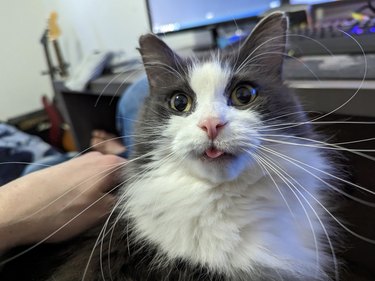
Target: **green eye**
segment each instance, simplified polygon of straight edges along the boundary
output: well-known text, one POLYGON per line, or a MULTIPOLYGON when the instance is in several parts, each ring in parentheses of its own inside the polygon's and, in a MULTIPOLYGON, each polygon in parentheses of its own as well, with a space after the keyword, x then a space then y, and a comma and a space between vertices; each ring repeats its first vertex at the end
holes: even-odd
POLYGON ((257 95, 257 89, 252 86, 247 84, 243 84, 236 87, 231 94, 230 99, 230 105, 237 106, 244 106, 249 104, 254 101, 257 95))
POLYGON ((173 95, 170 101, 170 107, 175 110, 181 112, 186 112, 190 111, 192 104, 192 100, 189 96, 182 93, 177 93, 173 95))

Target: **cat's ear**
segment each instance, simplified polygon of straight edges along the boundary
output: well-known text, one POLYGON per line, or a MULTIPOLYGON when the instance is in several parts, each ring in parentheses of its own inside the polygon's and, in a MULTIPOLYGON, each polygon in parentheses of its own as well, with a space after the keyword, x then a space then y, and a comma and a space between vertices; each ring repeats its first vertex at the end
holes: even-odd
POLYGON ((181 58, 174 52, 160 39, 156 36, 152 34, 148 34, 140 37, 139 42, 140 48, 138 49, 140 52, 148 79, 149 83, 151 87, 157 87, 165 84, 178 75, 177 70, 179 65, 181 65, 181 58))
POLYGON ((283 12, 275 12, 266 17, 259 22, 248 37, 240 47, 239 63, 243 65, 258 65, 270 72, 281 77, 282 65, 285 54, 288 26, 288 19, 283 12))

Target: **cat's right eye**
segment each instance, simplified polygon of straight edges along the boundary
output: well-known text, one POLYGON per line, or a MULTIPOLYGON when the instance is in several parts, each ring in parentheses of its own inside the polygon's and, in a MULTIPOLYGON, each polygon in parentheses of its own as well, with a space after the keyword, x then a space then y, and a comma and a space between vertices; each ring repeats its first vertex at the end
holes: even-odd
POLYGON ((180 93, 175 93, 170 100, 170 107, 175 110, 181 112, 186 112, 190 111, 192 105, 192 101, 191 97, 183 93, 178 92, 180 93))
POLYGON ((245 106, 253 102, 257 95, 257 89, 251 85, 247 84, 242 84, 238 86, 232 91, 232 92, 230 96, 230 102, 229 100, 230 105, 234 106, 241 107, 245 106))

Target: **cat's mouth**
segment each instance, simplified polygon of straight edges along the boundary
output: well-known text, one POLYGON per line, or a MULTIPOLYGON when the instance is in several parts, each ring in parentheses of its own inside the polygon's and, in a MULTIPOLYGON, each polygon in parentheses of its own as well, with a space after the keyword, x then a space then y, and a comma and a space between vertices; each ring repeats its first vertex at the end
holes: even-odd
POLYGON ((225 152, 214 147, 212 147, 208 149, 203 153, 209 158, 214 159, 220 157, 225 154, 225 152))
POLYGON ((213 146, 208 148, 203 152, 202 159, 202 160, 211 161, 216 161, 228 159, 229 161, 229 159, 234 157, 234 155, 227 152, 216 147, 213 146))

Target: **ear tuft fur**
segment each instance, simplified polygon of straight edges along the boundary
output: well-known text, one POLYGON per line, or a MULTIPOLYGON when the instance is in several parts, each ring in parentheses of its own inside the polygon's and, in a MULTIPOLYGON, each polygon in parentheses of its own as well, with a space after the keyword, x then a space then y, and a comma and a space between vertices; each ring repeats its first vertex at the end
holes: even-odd
POLYGON ((288 23, 288 19, 284 12, 274 12, 262 19, 255 27, 251 33, 241 46, 240 51, 239 61, 249 65, 250 63, 263 65, 266 70, 271 74, 274 74, 274 78, 281 78, 281 74, 282 66, 287 39, 288 23))
POLYGON ((154 34, 147 34, 140 37, 139 42, 140 47, 138 49, 142 57, 143 62, 149 82, 150 86, 153 87, 157 86, 159 81, 162 79, 166 80, 174 68, 175 71, 181 59, 178 55, 169 48, 169 46, 160 39, 154 34))

